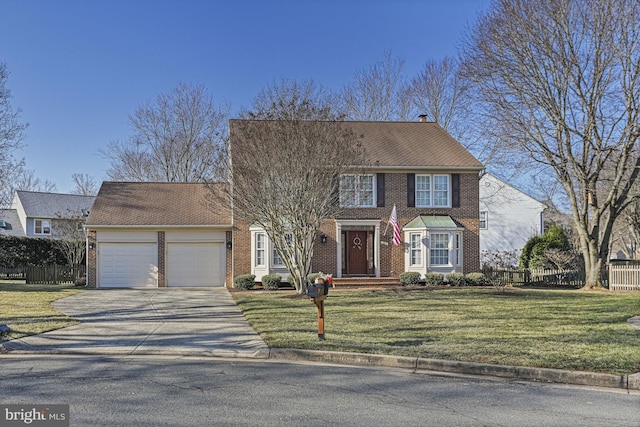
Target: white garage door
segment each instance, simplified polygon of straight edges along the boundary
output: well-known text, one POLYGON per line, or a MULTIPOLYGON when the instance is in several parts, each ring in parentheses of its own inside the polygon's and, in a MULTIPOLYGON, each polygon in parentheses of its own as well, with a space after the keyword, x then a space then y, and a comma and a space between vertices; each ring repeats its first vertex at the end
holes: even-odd
POLYGON ((168 287, 197 287, 224 286, 225 276, 225 252, 223 243, 167 243, 167 270, 166 275, 168 287))
POLYGON ((157 259, 157 247, 155 243, 99 243, 98 250, 99 263, 98 266, 98 271, 99 278, 98 287, 157 287, 157 278, 158 274, 157 259))

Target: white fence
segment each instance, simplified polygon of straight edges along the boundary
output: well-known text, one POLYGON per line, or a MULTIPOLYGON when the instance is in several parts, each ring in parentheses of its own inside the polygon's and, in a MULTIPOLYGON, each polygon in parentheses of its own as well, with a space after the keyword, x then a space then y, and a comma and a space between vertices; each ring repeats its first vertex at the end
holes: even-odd
POLYGON ((611 264, 609 267, 609 289, 613 291, 640 291, 640 265, 611 264))

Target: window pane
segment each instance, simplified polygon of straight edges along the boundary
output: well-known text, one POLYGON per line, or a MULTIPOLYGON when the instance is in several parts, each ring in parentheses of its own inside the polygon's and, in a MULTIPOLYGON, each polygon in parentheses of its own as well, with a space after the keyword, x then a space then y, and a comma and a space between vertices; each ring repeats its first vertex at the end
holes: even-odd
POLYGON ((361 206, 373 206, 373 176, 369 175, 359 176, 359 190, 358 194, 359 198, 358 205, 361 206))
POLYGON ((449 264, 449 235, 443 233, 431 234, 430 243, 430 265, 445 265, 449 264))
POLYGON ((341 177, 340 186, 340 200, 341 206, 354 206, 356 203, 356 183, 355 176, 351 175, 346 175, 341 177))
POLYGON ((265 245, 266 239, 264 233, 256 233, 256 265, 261 266, 265 264, 265 245))
POLYGON ((481 211, 480 214, 480 229, 487 229, 487 219, 488 215, 487 211, 481 211))
POLYGON ((422 260, 421 241, 421 235, 418 233, 411 233, 410 238, 411 249, 410 260, 411 265, 420 265, 422 260))
POLYGON ((448 206, 449 202, 449 180, 448 176, 434 176, 434 206, 448 206))
POLYGON ((431 183, 430 176, 426 175, 416 175, 416 205, 424 207, 431 206, 431 183))

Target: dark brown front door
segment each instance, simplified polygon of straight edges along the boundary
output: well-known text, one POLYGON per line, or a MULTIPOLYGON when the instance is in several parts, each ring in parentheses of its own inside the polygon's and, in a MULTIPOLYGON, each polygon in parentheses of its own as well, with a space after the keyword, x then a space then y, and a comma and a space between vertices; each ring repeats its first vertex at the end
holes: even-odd
POLYGON ((347 275, 368 275, 368 252, 367 231, 347 231, 346 234, 347 270, 347 275))

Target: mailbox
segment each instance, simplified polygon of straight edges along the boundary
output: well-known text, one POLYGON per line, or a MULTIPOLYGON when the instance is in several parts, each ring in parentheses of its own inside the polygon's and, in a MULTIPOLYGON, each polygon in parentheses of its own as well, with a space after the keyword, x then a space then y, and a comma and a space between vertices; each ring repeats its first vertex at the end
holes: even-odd
POLYGON ((309 284, 307 293, 309 298, 316 298, 322 296, 326 296, 328 293, 329 288, 329 284, 327 283, 315 283, 310 285, 309 284))

